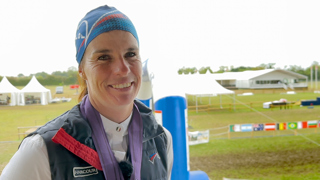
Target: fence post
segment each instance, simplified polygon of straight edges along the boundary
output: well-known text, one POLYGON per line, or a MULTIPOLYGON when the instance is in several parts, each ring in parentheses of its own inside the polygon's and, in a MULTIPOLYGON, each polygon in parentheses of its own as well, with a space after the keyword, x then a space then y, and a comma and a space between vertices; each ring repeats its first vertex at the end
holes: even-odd
POLYGON ((18 127, 18 138, 20 141, 20 129, 18 127))

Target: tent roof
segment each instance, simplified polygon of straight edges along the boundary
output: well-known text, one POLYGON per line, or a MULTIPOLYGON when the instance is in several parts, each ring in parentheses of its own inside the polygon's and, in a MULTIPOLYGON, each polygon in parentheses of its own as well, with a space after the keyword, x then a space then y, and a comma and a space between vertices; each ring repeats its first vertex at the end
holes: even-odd
POLYGON ((15 87, 10 83, 6 77, 3 77, 2 81, 0 83, 0 93, 8 93, 15 92, 19 92, 20 90, 15 87))
POLYGON ((177 78, 184 84, 185 88, 184 91, 186 94, 197 95, 211 95, 230 94, 234 94, 234 92, 223 87, 208 74, 195 74, 191 75, 181 75, 177 78))
POLYGON ((47 92, 51 90, 47 89, 39 83, 39 81, 35 78, 37 77, 33 76, 27 85, 22 89, 21 88, 21 92, 30 92, 28 93, 37 92, 47 92))
POLYGON ((222 94, 234 94, 234 92, 223 87, 219 83, 213 79, 211 75, 203 74, 195 74, 191 75, 174 75, 169 78, 171 79, 160 79, 155 76, 152 82, 153 86, 153 93, 155 101, 162 97, 169 96, 183 96, 183 98, 186 94, 193 95, 210 95, 214 96, 222 94))

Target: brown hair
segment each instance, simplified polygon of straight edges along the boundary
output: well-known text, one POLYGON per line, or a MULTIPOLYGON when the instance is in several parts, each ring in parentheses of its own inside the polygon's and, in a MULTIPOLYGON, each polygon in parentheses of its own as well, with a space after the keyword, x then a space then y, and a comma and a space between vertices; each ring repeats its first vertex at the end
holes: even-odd
MULTIPOLYGON (((79 73, 78 73, 77 77, 80 88, 80 93, 78 97, 78 102, 81 102, 83 97, 88 94, 87 84, 86 83, 85 76, 83 77, 81 77, 79 73)), ((83 64, 83 62, 81 62, 79 66, 79 69, 81 68, 80 66, 84 65, 83 64)))
POLYGON ((81 102, 82 98, 87 94, 88 94, 88 92, 86 82, 82 77, 81 78, 79 74, 77 75, 80 91, 80 93, 78 97, 78 102, 81 102))

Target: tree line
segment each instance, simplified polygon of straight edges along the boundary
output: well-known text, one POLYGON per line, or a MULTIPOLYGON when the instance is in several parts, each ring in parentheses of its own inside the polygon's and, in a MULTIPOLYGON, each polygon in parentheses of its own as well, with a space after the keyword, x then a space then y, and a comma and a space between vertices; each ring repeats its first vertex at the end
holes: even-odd
MULTIPOLYGON (((37 79, 42 85, 70 85, 78 83, 77 77, 78 71, 76 67, 69 67, 67 71, 56 71, 49 74, 45 72, 40 72, 35 74, 31 74, 27 76, 20 74, 16 77, 7 77, 10 83, 15 86, 24 86, 28 84, 32 77, 34 75, 37 79)), ((275 63, 269 63, 265 64, 262 64, 256 67, 243 66, 237 67, 229 66, 231 67, 225 66, 220 66, 218 71, 213 71, 209 66, 205 67, 202 67, 198 69, 195 67, 183 67, 178 70, 178 74, 193 74, 197 73, 201 74, 212 73, 235 72, 240 72, 248 70, 252 70, 275 69, 275 63)), ((311 68, 313 75, 312 79, 315 79, 315 68, 319 66, 319 62, 314 61, 311 66, 305 68, 296 65, 292 65, 284 67, 284 70, 286 70, 301 74, 307 76, 311 79, 311 68)), ((317 73, 317 79, 320 80, 320 72, 317 73)), ((0 81, 4 78, 0 75, 0 81)))
MULTIPOLYGON (((214 71, 209 67, 202 67, 198 69, 195 67, 183 67, 178 70, 178 74, 193 74, 197 73, 201 74, 212 73, 236 72, 242 72, 248 70, 256 70, 271 69, 275 69, 275 63, 268 63, 266 64, 262 64, 256 67, 243 66, 237 67, 229 66, 231 67, 225 66, 220 66, 218 71, 214 71)), ((319 62, 315 61, 314 61, 310 67, 304 68, 300 66, 294 65, 285 66, 284 69, 293 72, 307 76, 311 79, 311 71, 312 73, 312 78, 314 81, 316 75, 319 81, 320 79, 320 69, 318 69, 318 71, 317 76, 315 68, 319 67, 319 62)))
MULTIPOLYGON (((8 80, 12 85, 17 86, 23 86, 27 85, 33 76, 35 76, 39 82, 41 84, 45 86, 48 85, 55 85, 59 86, 66 85, 78 84, 77 76, 78 72, 77 68, 75 67, 69 67, 67 71, 56 71, 49 74, 45 72, 40 72, 35 74, 31 74, 28 76, 26 76, 22 74, 20 74, 16 77, 7 77, 8 80)), ((3 77, 1 75, 0 77, 0 81, 1 81, 3 77)))

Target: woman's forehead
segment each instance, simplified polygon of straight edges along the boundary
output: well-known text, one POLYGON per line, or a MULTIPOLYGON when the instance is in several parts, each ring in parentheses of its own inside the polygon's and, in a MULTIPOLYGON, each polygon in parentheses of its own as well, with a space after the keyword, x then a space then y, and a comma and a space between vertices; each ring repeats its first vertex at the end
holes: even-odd
POLYGON ((128 32, 119 30, 113 30, 115 31, 106 32, 99 35, 89 43, 87 49, 93 49, 91 48, 98 49, 96 48, 100 49, 97 51, 112 51, 115 49, 122 49, 135 50, 139 50, 138 42, 132 34, 128 32))

